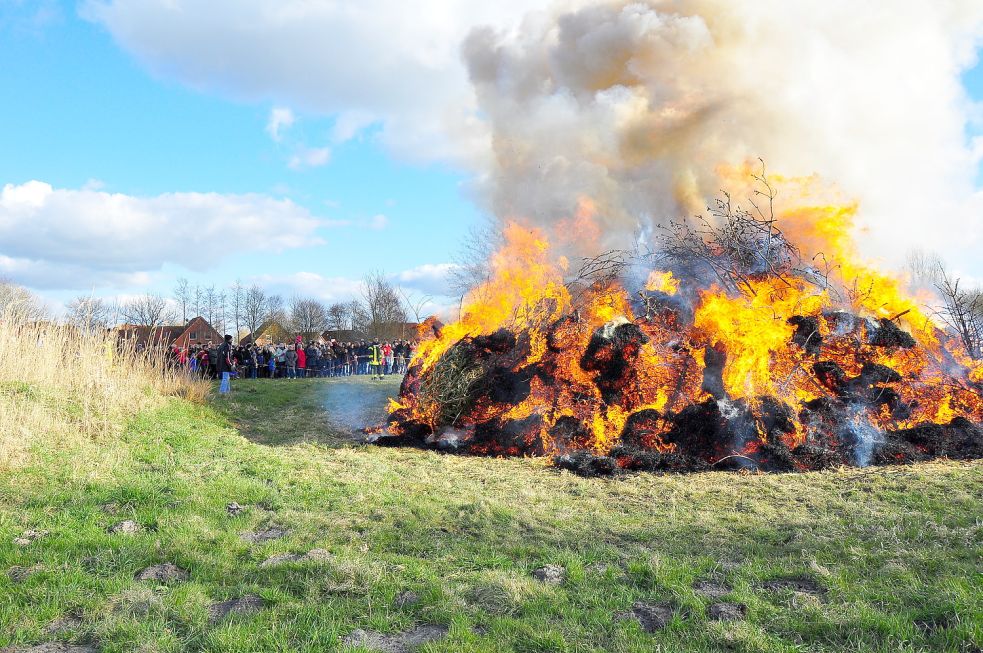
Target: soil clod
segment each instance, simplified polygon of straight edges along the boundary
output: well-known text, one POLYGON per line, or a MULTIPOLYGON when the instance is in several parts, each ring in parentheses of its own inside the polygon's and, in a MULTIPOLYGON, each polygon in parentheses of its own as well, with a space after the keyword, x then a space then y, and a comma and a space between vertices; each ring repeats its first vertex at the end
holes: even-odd
POLYGON ((548 584, 557 585, 561 584, 565 580, 566 574, 565 568, 559 565, 547 565, 533 571, 533 577, 542 582, 548 584))
POLYGON ((632 619, 638 622, 645 633, 653 633, 663 629, 670 623, 675 612, 672 606, 666 603, 652 604, 641 602, 635 602, 630 611, 618 614, 616 618, 620 620, 632 619))
POLYGON ((787 577, 785 578, 778 578, 766 581, 761 584, 762 588, 769 591, 776 592, 789 591, 797 593, 816 595, 822 595, 826 593, 825 588, 811 578, 803 577, 787 577))
POLYGON ((708 617, 714 621, 740 621, 745 619, 747 612, 747 606, 740 603, 733 603, 724 602, 712 604, 708 609, 708 617))
POLYGON ((267 605, 267 601, 261 597, 254 595, 248 595, 241 597, 221 602, 214 603, 208 608, 210 622, 215 623, 223 619, 230 614, 252 614, 260 611, 267 605))
POLYGON ((136 522, 132 520, 124 520, 109 527, 107 530, 110 534, 123 534, 130 535, 138 533, 141 529, 140 525, 136 522))
POLYGON ((136 580, 145 581, 156 581, 166 583, 184 581, 188 580, 190 576, 187 571, 171 563, 164 563, 145 568, 136 574, 136 580))
POLYGON ((272 526, 253 532, 247 532, 241 533, 240 537, 245 541, 253 543, 261 543, 280 539, 288 535, 291 531, 286 528, 278 526, 272 526))
POLYGON ((409 653, 424 644, 441 639, 447 635, 448 630, 445 626, 433 625, 423 625, 405 632, 393 634, 385 634, 372 631, 356 630, 351 633, 342 640, 342 646, 349 648, 362 647, 371 651, 376 651, 380 653, 409 653))
POLYGON ((732 591, 731 587, 724 583, 712 580, 698 580, 693 585, 694 592, 701 596, 712 599, 718 599, 728 594, 732 591))

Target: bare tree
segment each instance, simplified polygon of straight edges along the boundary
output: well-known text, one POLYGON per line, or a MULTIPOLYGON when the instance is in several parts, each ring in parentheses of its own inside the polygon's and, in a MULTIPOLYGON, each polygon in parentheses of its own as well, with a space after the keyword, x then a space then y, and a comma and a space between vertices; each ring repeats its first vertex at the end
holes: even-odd
POLYGON ((0 279, 0 317, 7 319, 29 321, 40 321, 50 318, 49 313, 42 300, 28 289, 5 279, 0 279))
POLYGON ((417 323, 421 323, 427 316, 427 312, 426 307, 432 302, 433 297, 429 295, 425 295, 419 296, 409 292, 401 287, 398 290, 403 300, 405 310, 408 315, 412 315, 417 323))
POLYGON ((193 300, 193 291, 187 278, 177 278, 173 294, 181 314, 182 321, 187 325, 188 319, 188 311, 193 300))
POLYGON ((369 319, 365 308, 361 302, 355 298, 345 304, 346 312, 346 327, 352 331, 364 333, 368 327, 369 319))
POLYGON ((943 299, 944 305, 937 313, 959 340, 970 357, 975 360, 983 360, 983 292, 960 289, 960 279, 951 277, 940 263, 938 270, 938 282, 936 286, 943 299))
POLYGON ((264 321, 271 321, 283 323, 288 321, 284 308, 284 302, 282 296, 274 294, 267 296, 265 304, 264 317, 264 321))
POLYGON ((346 329, 348 310, 345 304, 341 303, 333 303, 328 307, 327 312, 328 329, 335 330, 339 330, 346 329))
POLYGON ((461 244, 459 253, 454 259, 455 266, 449 273, 449 284, 452 290, 462 298, 476 288, 490 279, 491 273, 489 262, 493 254, 503 246, 504 242, 500 226, 489 218, 480 224, 472 226, 461 244))
POLYGON ((216 322, 218 298, 218 294, 214 285, 210 285, 202 290, 201 296, 202 306, 202 316, 214 327, 216 322))
POLYGON ((265 291, 258 285, 254 284, 245 291, 242 306, 242 319, 244 324, 249 331, 253 341, 258 336, 257 332, 265 321, 267 312, 267 297, 265 291))
POLYGON ((152 328, 159 327, 175 319, 175 315, 167 299, 157 293, 153 293, 137 297, 124 303, 121 308, 121 313, 127 322, 134 325, 152 328))
POLYGON ((229 313, 235 329, 235 338, 238 343, 243 320, 246 290, 240 279, 237 279, 231 287, 228 302, 229 313))
POLYGON ((290 319, 293 329, 306 340, 312 340, 321 335, 328 325, 328 312, 323 303, 311 298, 301 298, 294 296, 290 303, 290 319))
POLYGON ((362 292, 363 305, 368 318, 367 326, 369 331, 368 335, 375 337, 386 337, 393 330, 392 325, 402 326, 406 321, 406 314, 401 297, 393 284, 380 272, 374 272, 363 277, 362 292))
POLYGON ((77 328, 90 331, 108 328, 114 309, 110 304, 101 298, 88 295, 80 295, 71 300, 66 307, 66 321, 77 328))
POLYGON ((204 317, 204 294, 199 284, 196 284, 192 289, 190 293, 190 300, 193 311, 195 317, 204 317))
POLYGON ((216 319, 217 326, 213 325, 221 334, 225 334, 228 329, 228 295, 224 289, 216 294, 216 319))
POLYGON ((908 274, 910 286, 917 288, 935 288, 942 281, 940 273, 944 273, 944 264, 940 256, 934 252, 916 248, 909 251, 906 256, 904 270, 908 274))

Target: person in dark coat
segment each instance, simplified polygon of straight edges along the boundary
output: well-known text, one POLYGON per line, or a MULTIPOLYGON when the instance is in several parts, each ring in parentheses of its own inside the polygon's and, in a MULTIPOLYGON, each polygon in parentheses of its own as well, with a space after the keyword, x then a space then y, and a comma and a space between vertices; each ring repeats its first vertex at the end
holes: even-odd
POLYGON ((231 387, 232 370, 236 368, 232 361, 232 336, 226 335, 224 341, 218 347, 218 354, 215 363, 215 370, 218 374, 218 378, 222 381, 222 385, 219 389, 219 392, 228 392, 231 387), (226 383, 231 384, 226 387, 226 383))

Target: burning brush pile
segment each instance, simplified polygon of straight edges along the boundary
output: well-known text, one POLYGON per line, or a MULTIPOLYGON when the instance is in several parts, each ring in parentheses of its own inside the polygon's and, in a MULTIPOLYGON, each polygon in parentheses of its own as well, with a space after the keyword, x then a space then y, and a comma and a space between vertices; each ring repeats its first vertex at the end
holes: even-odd
POLYGON ((776 209, 776 190, 762 175, 751 212, 732 207, 728 197, 715 203, 705 217, 671 222, 646 252, 613 252, 587 260, 579 273, 568 274, 568 260, 554 253, 544 233, 512 223, 505 228, 505 246, 491 259, 489 280, 471 294, 457 323, 426 322, 423 343, 392 407, 389 426, 370 437, 377 444, 410 445, 483 456, 553 456, 557 465, 591 476, 624 470, 691 471, 715 469, 779 471, 815 470, 845 465, 899 464, 938 458, 983 458, 983 366, 966 347, 975 344, 920 308, 922 302, 906 295, 902 281, 857 262, 849 238, 855 206, 815 205, 803 200, 776 209))

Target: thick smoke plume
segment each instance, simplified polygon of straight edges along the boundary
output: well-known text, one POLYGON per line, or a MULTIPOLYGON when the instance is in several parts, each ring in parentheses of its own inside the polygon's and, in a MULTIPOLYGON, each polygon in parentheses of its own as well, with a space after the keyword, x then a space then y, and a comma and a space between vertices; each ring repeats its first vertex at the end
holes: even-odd
POLYGON ((962 272, 983 277, 983 270, 972 262, 982 245, 983 199, 975 190, 976 159, 964 131, 972 110, 958 76, 974 62, 974 50, 983 32, 983 3, 972 1, 907 0, 902 2, 681 0, 663 1, 590 3, 560 12, 532 14, 515 30, 475 29, 462 48, 482 114, 490 124, 493 157, 484 185, 494 215, 544 226, 573 253, 593 253, 647 238, 667 218, 701 211, 722 186, 721 168, 763 156, 771 170, 793 176, 817 175, 860 203, 863 253, 896 264, 913 245, 937 249, 962 272), (591 213, 596 230, 580 217, 591 213))

